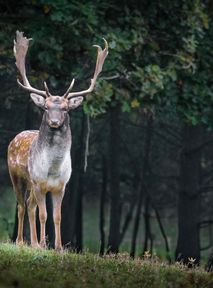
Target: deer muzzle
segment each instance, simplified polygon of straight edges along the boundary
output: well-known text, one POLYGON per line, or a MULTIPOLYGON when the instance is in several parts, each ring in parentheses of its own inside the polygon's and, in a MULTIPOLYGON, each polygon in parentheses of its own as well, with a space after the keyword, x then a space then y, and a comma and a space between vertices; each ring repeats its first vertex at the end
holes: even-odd
POLYGON ((61 125, 62 124, 61 121, 60 121, 57 119, 51 119, 49 122, 49 126, 52 128, 59 128, 61 125))

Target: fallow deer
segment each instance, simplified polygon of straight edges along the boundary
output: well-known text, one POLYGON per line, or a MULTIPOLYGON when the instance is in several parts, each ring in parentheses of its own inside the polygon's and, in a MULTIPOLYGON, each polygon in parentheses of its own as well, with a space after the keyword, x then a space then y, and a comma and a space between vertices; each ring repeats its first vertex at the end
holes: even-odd
POLYGON ((8 149, 8 163, 9 171, 14 190, 16 194, 18 206, 18 231, 16 243, 23 244, 23 225, 25 210, 25 202, 27 203, 27 207, 30 226, 31 247, 46 247, 45 226, 47 217, 45 196, 47 192, 51 192, 53 205, 53 216, 55 231, 55 249, 60 250, 62 249, 60 226, 61 222, 61 207, 62 201, 65 191, 65 187, 71 175, 71 159, 70 155, 71 143, 71 138, 70 121, 68 113, 70 109, 76 109, 82 102, 84 96, 93 91, 97 79, 108 53, 108 45, 105 39, 105 47, 103 50, 99 45, 94 45, 98 51, 95 71, 90 85, 88 89, 78 92, 70 92, 74 84, 74 78, 64 96, 55 96, 51 95, 46 83, 44 81, 44 90, 39 90, 31 86, 26 75, 25 60, 29 45, 30 39, 23 36, 23 32, 16 31, 16 40, 14 40, 14 53, 16 60, 16 65, 20 73, 23 82, 17 81, 22 88, 30 92, 31 98, 35 104, 44 110, 41 126, 39 131, 24 131, 17 135, 10 143, 8 149), (38 205, 39 210, 40 232, 40 244, 38 241, 36 227, 36 209, 38 205))

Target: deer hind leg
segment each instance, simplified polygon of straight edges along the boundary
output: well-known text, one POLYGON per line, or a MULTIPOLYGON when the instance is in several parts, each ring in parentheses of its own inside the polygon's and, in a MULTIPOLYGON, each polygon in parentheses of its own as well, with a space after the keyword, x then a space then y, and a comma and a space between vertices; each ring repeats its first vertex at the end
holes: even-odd
POLYGON ((24 241, 23 240, 23 228, 24 224, 25 206, 25 197, 26 187, 25 182, 21 179, 15 176, 14 174, 10 173, 11 178, 13 186, 13 188, 17 198, 17 203, 18 203, 17 207, 18 211, 18 231, 16 240, 16 244, 21 245, 23 245, 24 241))
POLYGON ((55 229, 55 249, 60 251, 61 249, 62 251, 61 233, 61 206, 64 194, 64 192, 59 192, 57 193, 52 193, 53 209, 53 217, 55 229))
POLYGON ((25 204, 23 203, 18 203, 17 207, 18 211, 18 231, 16 240, 16 244, 21 245, 25 244, 24 243, 23 238, 23 230, 24 222, 25 208, 25 204))
POLYGON ((37 233, 36 228, 36 213, 37 203, 32 190, 31 189, 30 196, 27 201, 28 211, 28 215, 30 226, 30 232, 31 246, 35 248, 39 248, 40 247, 38 243, 37 233))

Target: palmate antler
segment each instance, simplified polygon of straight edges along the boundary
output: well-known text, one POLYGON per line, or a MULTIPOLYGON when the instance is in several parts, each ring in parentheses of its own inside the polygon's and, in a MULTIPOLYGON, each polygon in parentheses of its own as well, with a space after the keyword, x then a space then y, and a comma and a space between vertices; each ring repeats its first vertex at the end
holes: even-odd
POLYGON ((69 92, 72 88, 74 84, 75 79, 73 79, 70 86, 67 91, 64 95, 65 98, 69 99, 74 97, 83 96, 87 94, 92 92, 95 86, 96 82, 98 76, 102 70, 103 65, 106 57, 107 57, 108 53, 108 45, 107 41, 103 38, 104 42, 105 42, 105 46, 104 50, 98 45, 94 45, 92 46, 97 47, 98 51, 95 70, 92 80, 91 78, 91 83, 90 87, 86 90, 81 90, 83 91, 69 93, 69 92))
POLYGON ((36 93, 44 97, 47 97, 47 95, 46 91, 40 90, 37 89, 32 87, 29 82, 26 75, 25 62, 26 55, 28 50, 30 40, 32 40, 32 38, 29 39, 23 36, 23 32, 16 31, 16 40, 14 40, 14 53, 16 60, 16 65, 20 73, 22 78, 23 84, 17 79, 18 84, 24 89, 30 92, 36 93))
MULTIPOLYGON (((24 89, 30 92, 36 93, 44 97, 48 97, 51 96, 51 95, 47 86, 46 82, 44 82, 45 91, 43 90, 39 90, 31 86, 28 80, 26 75, 25 60, 29 45, 30 40, 32 40, 32 38, 29 39, 23 36, 23 32, 16 31, 16 40, 14 40, 14 53, 16 60, 16 65, 20 73, 22 78, 23 84, 17 79, 18 84, 24 89)), ((98 52, 97 56, 96 65, 95 71, 92 80, 91 78, 91 83, 90 87, 86 90, 83 90, 78 92, 74 92, 70 93, 70 92, 73 87, 75 80, 76 79, 73 79, 68 89, 62 97, 69 99, 74 97, 83 96, 87 94, 92 92, 95 86, 97 78, 101 71, 106 57, 107 57, 108 53, 108 44, 106 40, 104 38, 105 46, 104 50, 103 51, 101 47, 97 45, 92 45, 97 48, 98 52)))

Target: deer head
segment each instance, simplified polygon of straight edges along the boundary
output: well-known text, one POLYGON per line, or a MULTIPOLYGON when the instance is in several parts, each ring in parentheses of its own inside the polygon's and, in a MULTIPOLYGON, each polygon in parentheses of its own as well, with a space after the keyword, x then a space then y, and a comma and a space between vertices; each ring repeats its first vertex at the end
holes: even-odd
POLYGON ((16 31, 16 40, 14 40, 14 53, 16 60, 16 65, 20 73, 22 80, 23 84, 17 79, 18 84, 24 89, 32 93, 30 95, 35 104, 45 110, 47 120, 50 127, 55 128, 60 127, 63 123, 66 115, 70 109, 74 109, 78 107, 82 102, 84 98, 83 97, 92 92, 95 86, 97 78, 101 71, 105 60, 108 54, 108 43, 104 38, 105 45, 104 49, 97 45, 93 45, 98 49, 95 71, 90 85, 88 89, 77 92, 70 92, 74 85, 75 79, 72 80, 70 85, 66 92, 61 96, 57 96, 51 95, 47 86, 46 82, 44 82, 44 86, 45 90, 40 90, 35 88, 31 86, 26 75, 25 60, 29 45, 30 39, 23 36, 23 32, 16 31))

